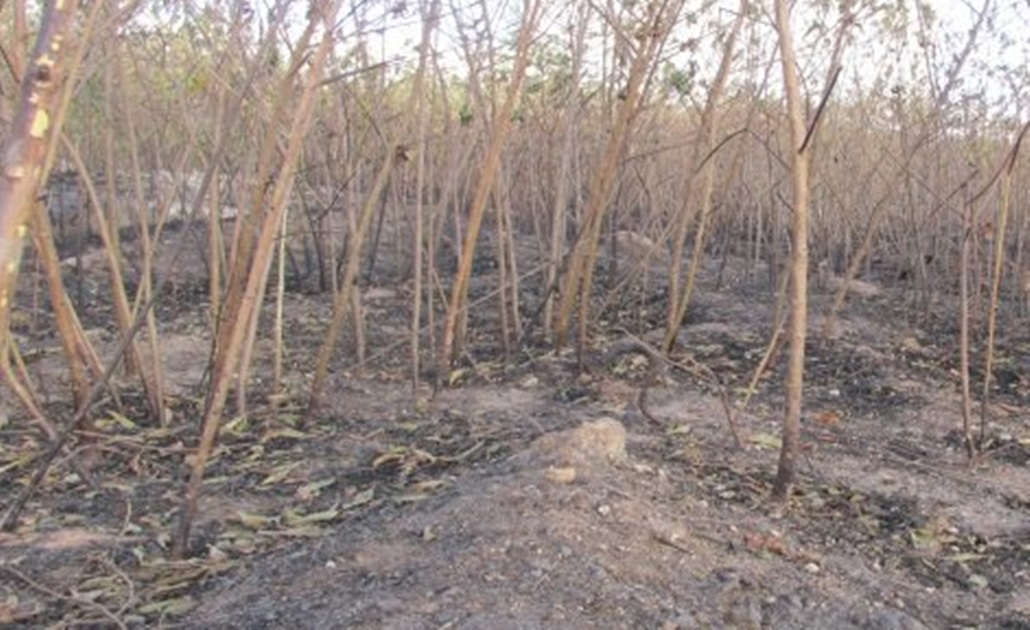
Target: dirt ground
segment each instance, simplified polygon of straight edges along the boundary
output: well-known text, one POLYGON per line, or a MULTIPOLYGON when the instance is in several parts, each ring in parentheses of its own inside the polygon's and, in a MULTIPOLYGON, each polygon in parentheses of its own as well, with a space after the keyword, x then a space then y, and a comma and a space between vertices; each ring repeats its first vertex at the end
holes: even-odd
MULTIPOLYGON (((653 342, 665 314, 660 282, 642 283, 602 315, 585 372, 572 353, 553 353, 540 343, 504 363, 492 322, 474 320, 471 350, 450 388, 412 393, 403 341, 410 301, 405 286, 366 286, 370 360, 360 368, 341 356, 318 417, 303 417, 306 376, 329 310, 327 297, 293 292, 287 297, 289 379, 276 407, 260 403, 225 426, 207 478, 190 560, 170 561, 165 553, 185 474, 183 457, 195 439, 207 350, 203 295, 190 293, 161 308, 163 355, 173 420, 170 430, 138 422, 134 415, 107 412, 94 445, 94 486, 80 477, 68 456, 58 460, 27 507, 18 531, 0 535, 0 626, 40 626, 258 628, 304 627, 473 628, 1030 628, 1030 338, 1025 321, 1006 311, 982 457, 967 463, 962 442, 955 310, 945 296, 930 309, 915 308, 906 287, 886 283, 848 302, 833 340, 820 339, 821 317, 832 297, 828 287, 815 286, 805 396, 804 451, 797 490, 785 509, 768 502, 779 447, 783 352, 762 379, 746 410, 739 404, 769 341, 775 304, 765 273, 747 275, 738 259, 722 270, 715 259, 704 273, 676 354, 652 384, 646 354, 610 351, 634 335, 653 342), (733 406, 739 447, 731 433, 722 396, 733 406)), ((10 419, 0 423, 0 496, 4 507, 28 483, 41 437, 10 408, 10 419)), ((38 349, 31 371, 54 376, 59 360, 45 323, 21 331, 23 343, 38 349)), ((112 344, 102 325, 110 310, 99 297, 83 307, 87 327, 102 349, 112 344)), ((475 292, 497 285, 488 266, 478 271, 475 292)), ((61 387, 53 384, 53 408, 59 416, 61 387)), ((259 365, 267 366, 268 343, 261 342, 259 365)))

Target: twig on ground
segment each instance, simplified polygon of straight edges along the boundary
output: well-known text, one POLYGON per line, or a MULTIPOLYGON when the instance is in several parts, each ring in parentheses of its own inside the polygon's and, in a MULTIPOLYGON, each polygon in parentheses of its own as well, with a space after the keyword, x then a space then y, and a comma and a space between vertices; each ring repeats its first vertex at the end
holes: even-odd
POLYGON ((647 398, 650 388, 656 385, 661 367, 671 366, 700 379, 709 382, 717 388, 729 430, 737 448, 742 449, 743 443, 736 425, 736 417, 725 386, 712 370, 692 357, 687 358, 688 362, 671 359, 663 354, 658 348, 624 329, 619 329, 624 337, 611 345, 602 358, 602 363, 607 364, 621 355, 633 352, 644 354, 648 359, 649 367, 645 382, 639 392, 637 399, 638 406, 642 414, 652 423, 661 426, 662 422, 655 417, 648 406, 647 398))
POLYGON ((79 597, 61 594, 29 577, 11 566, 5 565, 0 565, 0 569, 35 590, 53 599, 71 603, 97 613, 106 619, 116 627, 123 630, 127 628, 126 624, 117 616, 101 604, 79 597))

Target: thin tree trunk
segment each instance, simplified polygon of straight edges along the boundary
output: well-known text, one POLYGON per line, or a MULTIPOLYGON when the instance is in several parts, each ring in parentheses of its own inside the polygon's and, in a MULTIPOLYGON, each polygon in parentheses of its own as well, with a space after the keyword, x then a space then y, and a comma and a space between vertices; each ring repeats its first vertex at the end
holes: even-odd
POLYGON ((491 135, 482 170, 473 201, 458 268, 445 317, 439 372, 442 376, 448 373, 455 354, 455 348, 463 339, 459 338, 458 331, 459 318, 463 317, 474 256, 481 226, 494 181, 501 164, 501 154, 511 126, 511 118, 529 62, 529 49, 542 9, 542 0, 524 0, 522 23, 519 31, 511 80, 505 99, 500 109, 494 116, 491 135))
POLYGON ((573 37, 572 65, 565 108, 561 121, 561 148, 559 156, 559 166, 555 181, 555 189, 550 230, 550 248, 547 264, 545 305, 543 315, 543 319, 548 340, 553 342, 552 325, 554 314, 555 294, 561 262, 565 252, 567 213, 571 184, 570 180, 577 125, 580 110, 579 95, 586 32, 589 21, 586 6, 582 5, 578 14, 573 37))
POLYGON ((425 96, 425 80, 433 32, 439 20, 440 0, 430 0, 428 7, 423 5, 423 26, 419 48, 419 63, 414 83, 413 94, 417 116, 416 143, 415 151, 416 155, 414 226, 413 242, 414 248, 413 287, 410 349, 412 388, 413 396, 417 402, 420 380, 421 348, 421 329, 423 290, 423 273, 425 234, 425 217, 426 159, 429 113, 425 96))
MULTIPOLYGON (((104 174, 103 180, 105 197, 102 204, 99 195, 90 180, 91 176, 81 156, 76 160, 79 173, 89 194, 97 222, 97 226, 107 258, 114 314, 120 332, 124 333, 131 319, 131 311, 123 280, 122 255, 120 244, 120 231, 122 227, 122 214, 118 186, 119 171, 114 154, 114 132, 115 124, 113 63, 107 63, 103 69, 103 82, 104 86, 103 109, 105 123, 103 136, 104 174)), ((125 358, 125 368, 129 375, 138 375, 143 379, 143 362, 134 343, 125 358)), ((112 55, 117 51, 107 52, 112 55)))
MULTIPOLYGON (((141 259, 138 290, 132 305, 132 315, 127 323, 130 327, 141 306, 149 301, 153 294, 153 274, 155 247, 151 240, 150 223, 143 191, 142 176, 134 113, 128 102, 125 92, 125 77, 119 60, 115 68, 119 82, 118 94, 122 108, 122 115, 126 122, 127 133, 132 167, 133 186, 136 208, 135 218, 141 259)), ((150 365, 141 365, 145 391, 149 397, 149 404, 156 421, 163 427, 166 423, 166 414, 164 408, 164 382, 161 359, 160 342, 157 329, 157 323, 154 310, 149 310, 146 314, 146 323, 150 353, 150 365)))
MULTIPOLYGON (((82 330, 78 317, 72 305, 62 278, 60 262, 53 235, 53 228, 49 213, 44 204, 36 203, 33 209, 33 238, 46 276, 51 304, 54 311, 55 324, 69 370, 73 401, 77 410, 81 408, 89 389, 87 370, 97 379, 102 372, 102 367, 94 349, 82 330)), ((52 125, 57 129, 62 129, 78 80, 79 74, 95 25, 104 3, 96 2, 90 8, 66 66, 64 82, 54 110, 52 125)), ((53 133, 49 135, 40 181, 46 183, 55 164, 61 137, 61 133, 53 133)), ((16 10, 23 11, 25 2, 19 2, 16 10)))
POLYGON ((630 50, 632 41, 637 41, 637 48, 633 54, 626 86, 620 93, 620 102, 601 162, 592 180, 578 239, 569 260, 555 321, 553 334, 556 349, 567 344, 572 313, 578 299, 578 352, 581 362, 587 343, 587 328, 593 284, 593 273, 603 226, 606 218, 613 185, 617 181, 616 172, 624 151, 631 123, 638 111, 647 79, 682 6, 681 0, 649 4, 648 13, 643 23, 647 25, 639 38, 625 32, 616 32, 617 48, 630 50))
MULTIPOLYGON (((334 41, 332 28, 340 4, 337 0, 330 6, 323 6, 325 13, 313 7, 306 32, 301 36, 289 71, 280 84, 276 111, 284 110, 293 79, 303 63, 308 63, 309 70, 296 108, 285 154, 273 185, 269 208, 252 251, 254 255, 249 274, 237 267, 238 281, 243 287, 234 305, 235 312, 225 313, 221 317, 216 361, 206 402, 200 442, 192 462, 189 480, 184 496, 172 550, 173 556, 182 557, 187 550, 190 531, 208 458, 213 448, 234 374, 238 365, 252 310, 258 308, 257 297, 266 280, 272 248, 286 208, 286 195, 289 190, 306 133, 311 121, 317 89, 321 82, 325 63, 334 41), (314 53, 307 50, 307 44, 318 22, 325 26, 321 41, 314 53)), ((279 119, 276 115, 269 124, 276 127, 279 119)), ((257 186, 264 186, 264 181, 258 181, 257 186)))
POLYGON ((504 227, 502 231, 504 238, 504 251, 508 274, 508 281, 506 285, 510 294, 510 306, 513 340, 522 339, 522 328, 519 271, 517 256, 515 228, 512 219, 512 205, 510 192, 506 185, 503 201, 498 207, 504 227))
POLYGON ((282 387, 284 342, 283 334, 284 322, 285 270, 287 227, 287 213, 284 214, 280 229, 277 257, 277 266, 275 316, 273 335, 274 346, 273 351, 273 380, 270 394, 274 397, 278 396, 282 387))
POLYGON ((721 63, 715 78, 709 90, 707 102, 700 123, 700 139, 695 145, 693 155, 687 166, 681 207, 678 214, 676 233, 669 270, 668 309, 666 329, 662 350, 667 353, 672 347, 687 310, 700 264, 710 212, 715 170, 710 154, 713 148, 718 126, 718 106, 730 73, 736 42, 746 14, 749 0, 741 0, 737 16, 723 45, 721 63), (694 198, 695 181, 698 175, 703 176, 698 223, 690 269, 681 296, 679 281, 684 251, 694 198))
POLYGON ((56 428, 42 415, 29 388, 20 382, 10 363, 14 343, 10 333, 10 317, 24 245, 32 215, 34 198, 39 190, 49 134, 59 133, 60 129, 50 127, 50 116, 56 89, 55 80, 64 57, 64 49, 72 17, 77 8, 75 0, 47 3, 41 19, 40 29, 28 66, 22 76, 17 108, 2 149, 4 163, 0 178, 0 374, 33 415, 50 438, 56 438, 56 428))
POLYGON ((963 221, 963 234, 960 258, 960 303, 959 308, 960 340, 960 374, 962 402, 961 407, 963 435, 968 457, 972 459, 977 454, 972 434, 972 401, 970 371, 970 293, 969 287, 971 242, 974 233, 973 226, 973 205, 971 199, 966 199, 964 204, 963 221))
POLYGON ((347 315, 347 308, 351 307, 354 319, 361 316, 357 309, 359 305, 354 303, 354 286, 361 264, 361 251, 377 206, 397 163, 407 161, 407 155, 402 147, 387 146, 388 150, 368 197, 365 202, 356 226, 352 229, 348 245, 344 276, 334 300, 332 318, 319 351, 309 398, 307 416, 311 418, 317 410, 333 353, 347 315))
POLYGON ((792 298, 789 332, 790 348, 786 382, 786 404, 779 464, 772 494, 774 501, 784 502, 789 498, 795 479, 796 462, 800 448, 800 425, 802 406, 807 318, 808 262, 808 216, 809 208, 808 155, 805 143, 806 131, 802 97, 797 74, 797 64, 787 0, 775 0, 776 27, 779 41, 791 135, 793 202, 792 251, 791 264, 792 298))
MULTIPOLYGON (((212 332, 216 329, 221 300, 223 275, 226 265, 224 246, 224 239, 221 222, 222 215, 220 178, 216 174, 211 183, 208 220, 208 247, 209 269, 208 289, 209 297, 209 321, 212 332)), ((224 124, 225 100, 225 90, 220 88, 217 95, 214 136, 221 137, 224 124)))
POLYGON ((1030 123, 1026 123, 1021 129, 1002 167, 1000 186, 1000 200, 997 215, 997 224, 994 236, 993 267, 991 271, 991 280, 988 316, 988 331, 985 350, 983 391, 981 403, 979 442, 982 447, 985 439, 993 369, 997 322, 997 314, 1000 298, 1001 280, 1005 269, 1006 243, 1007 236, 1013 174, 1016 165, 1022 142, 1030 127, 1030 123))
MULTIPOLYGON (((101 202, 86 166, 77 147, 66 141, 64 145, 82 181, 98 224, 98 230, 105 249, 108 266, 114 311, 120 335, 125 336, 132 325, 132 312, 124 285, 117 241, 111 234, 117 230, 109 222, 101 206, 101 202)), ((153 388, 142 368, 143 363, 136 343, 130 343, 125 350, 126 354, 125 358, 129 373, 139 376, 149 403, 154 404, 153 388)), ((160 419, 159 408, 151 407, 154 419, 160 419)))
MULTIPOLYGON (((272 256, 268 255, 266 266, 260 273, 264 279, 260 285, 255 302, 256 306, 251 314, 245 341, 242 348, 238 372, 237 387, 237 413, 241 416, 246 417, 248 407, 247 403, 250 378, 250 369, 252 365, 257 336, 260 324, 261 305, 264 301, 271 269, 272 256)), ((289 219, 289 204, 283 210, 282 219, 277 231, 278 237, 277 241, 280 245, 285 244, 285 237, 289 219)), ((292 189, 292 180, 289 184, 283 197, 288 198, 292 189)), ((285 254, 287 250, 283 247, 278 247, 279 254, 285 254)), ((251 274, 256 271, 252 267, 251 274)))

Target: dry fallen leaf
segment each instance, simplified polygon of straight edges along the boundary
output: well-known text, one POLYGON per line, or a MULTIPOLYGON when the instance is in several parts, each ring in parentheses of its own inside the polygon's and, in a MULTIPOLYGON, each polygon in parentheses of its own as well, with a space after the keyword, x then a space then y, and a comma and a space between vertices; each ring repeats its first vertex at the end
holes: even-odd
POLYGON ((236 514, 237 519, 243 526, 253 530, 264 529, 275 523, 275 518, 262 515, 238 511, 236 514))
POLYGON ((813 418, 813 422, 821 426, 830 427, 838 425, 842 419, 842 415, 838 412, 833 410, 828 410, 816 414, 813 418))
POLYGON ((749 551, 756 552, 768 552, 785 557, 789 555, 786 542, 782 536, 778 533, 750 532, 744 533, 744 542, 745 546, 749 551))
POLYGON ((275 467, 259 484, 259 486, 266 486, 275 485, 283 482, 300 466, 300 462, 288 462, 275 467))
POLYGON ((340 506, 341 511, 352 509, 371 502, 374 497, 374 488, 370 487, 365 490, 356 494, 347 502, 340 506))
POLYGON ((311 482, 304 485, 297 489, 296 496, 303 501, 309 501, 320 495, 321 491, 335 484, 336 478, 327 478, 320 480, 311 482))
POLYGON ((179 616, 183 615, 196 607, 196 601, 188 595, 180 597, 159 601, 144 605, 138 609, 138 612, 144 615, 179 616))
POLYGON ((749 440, 757 446, 773 450, 779 450, 782 444, 780 436, 764 433, 757 433, 750 436, 749 440))
POLYGON ((282 523, 289 527, 304 526, 332 521, 338 518, 341 513, 339 509, 334 508, 327 510, 306 514, 302 514, 292 509, 285 510, 282 517, 282 523))

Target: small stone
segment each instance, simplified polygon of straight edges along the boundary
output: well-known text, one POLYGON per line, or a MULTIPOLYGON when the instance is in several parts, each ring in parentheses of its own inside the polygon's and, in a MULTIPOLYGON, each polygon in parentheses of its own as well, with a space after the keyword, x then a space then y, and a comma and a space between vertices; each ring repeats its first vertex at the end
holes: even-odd
POLYGON ((566 485, 574 483, 576 479, 576 468, 571 466, 565 467, 552 467, 547 468, 544 474, 545 478, 552 483, 566 485))
POLYGON ((814 574, 820 573, 821 569, 819 565, 813 562, 808 562, 804 567, 804 569, 807 573, 814 574))
POLYGON ((602 516, 608 516, 611 512, 612 509, 610 505, 602 504, 597 508, 597 512, 602 516))
POLYGON ((923 350, 922 344, 914 337, 907 337, 902 340, 900 344, 902 349, 913 353, 917 353, 923 350))

